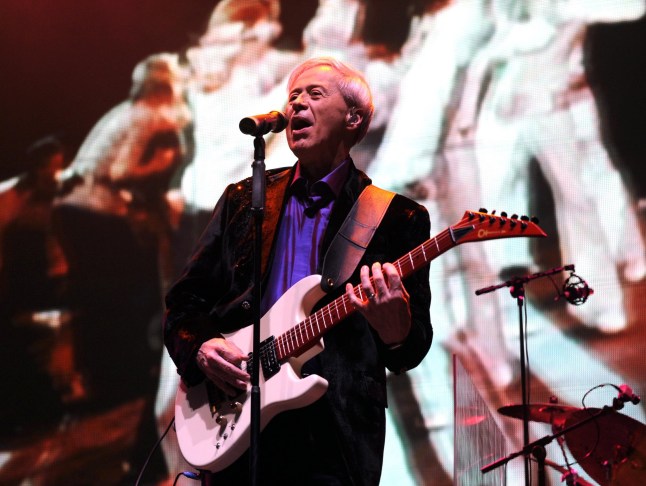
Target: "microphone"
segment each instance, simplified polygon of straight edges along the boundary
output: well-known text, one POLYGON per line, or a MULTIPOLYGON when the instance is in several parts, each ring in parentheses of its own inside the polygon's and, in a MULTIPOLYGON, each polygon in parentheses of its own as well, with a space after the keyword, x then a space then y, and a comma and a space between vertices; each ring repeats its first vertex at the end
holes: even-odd
POLYGON ((639 404, 641 400, 639 396, 635 394, 630 386, 626 384, 623 384, 618 387, 615 385, 611 385, 620 392, 617 397, 613 399, 613 407, 617 410, 623 408, 623 404, 630 402, 635 405, 639 404))
POLYGON ((573 305, 581 305, 587 301, 588 297, 594 293, 594 290, 588 286, 587 282, 577 275, 573 271, 564 283, 563 287, 562 294, 569 303, 573 305))
POLYGON ((276 133, 280 132, 286 128, 287 124, 287 118, 281 111, 272 111, 266 114, 257 115, 244 118, 240 121, 239 126, 240 131, 245 134, 255 136, 261 136, 266 134, 270 131, 276 133))

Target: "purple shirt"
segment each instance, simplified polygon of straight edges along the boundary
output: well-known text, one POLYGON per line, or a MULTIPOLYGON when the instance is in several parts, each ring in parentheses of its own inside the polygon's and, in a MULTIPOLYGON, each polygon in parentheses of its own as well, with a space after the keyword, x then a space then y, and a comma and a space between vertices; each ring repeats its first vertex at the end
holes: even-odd
POLYGON ((346 159, 336 168, 322 179, 309 186, 308 182, 300 173, 300 162, 297 163, 294 180, 288 189, 290 193, 279 230, 271 272, 261 301, 261 312, 263 316, 285 292, 302 278, 316 273, 321 256, 321 245, 333 206, 347 178, 350 167, 350 159, 346 159))

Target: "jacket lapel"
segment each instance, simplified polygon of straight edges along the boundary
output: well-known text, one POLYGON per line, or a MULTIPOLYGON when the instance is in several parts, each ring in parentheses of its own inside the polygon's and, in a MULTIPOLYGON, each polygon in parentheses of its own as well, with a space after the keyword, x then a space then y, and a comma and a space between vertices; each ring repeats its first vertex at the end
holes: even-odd
POLYGON ((261 276, 265 278, 270 259, 273 254, 277 233, 284 207, 284 202, 287 192, 287 188, 293 177, 294 169, 293 166, 291 169, 267 176, 264 218, 263 217, 262 231, 263 245, 261 267, 261 276))

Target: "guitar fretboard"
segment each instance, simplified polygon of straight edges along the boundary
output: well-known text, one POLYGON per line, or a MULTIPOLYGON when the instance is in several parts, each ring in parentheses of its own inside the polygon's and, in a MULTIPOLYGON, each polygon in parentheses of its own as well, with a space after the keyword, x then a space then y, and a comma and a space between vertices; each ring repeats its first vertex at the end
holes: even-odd
MULTIPOLYGON (((275 339, 274 343, 277 357, 280 360, 299 355, 317 342, 323 334, 346 318, 355 311, 347 295, 344 294, 314 313, 275 339)), ((405 278, 417 270, 428 264, 435 258, 456 245, 449 229, 447 229, 417 247, 393 263, 401 277, 405 278)), ((366 299, 361 286, 357 285, 353 289, 354 294, 362 300, 366 299)))

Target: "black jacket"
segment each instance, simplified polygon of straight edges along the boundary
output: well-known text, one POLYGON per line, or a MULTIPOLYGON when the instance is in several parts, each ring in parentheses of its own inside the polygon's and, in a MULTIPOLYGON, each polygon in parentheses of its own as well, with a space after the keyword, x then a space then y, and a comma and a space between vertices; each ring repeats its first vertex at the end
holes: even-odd
MULTIPOLYGON (((325 350, 310 361, 316 361, 313 368, 329 381, 329 388, 323 399, 328 401, 346 461, 358 469, 353 479, 356 484, 378 484, 381 469, 385 431, 386 383, 386 368, 398 373, 416 366, 425 356, 431 344, 432 334, 429 311, 430 303, 429 275, 427 266, 403 281, 410 296, 412 327, 409 335, 401 348, 389 350, 361 315, 355 313, 324 336, 325 350)), ((179 280, 173 286, 166 297, 165 342, 183 380, 189 385, 198 383, 205 378, 194 361, 200 344, 222 332, 230 332, 253 322, 251 301, 253 288, 253 219, 250 209, 251 180, 247 180, 229 186, 216 206, 211 220, 199 241, 197 249, 179 280)), ((360 264, 394 261, 429 238, 430 222, 425 208, 398 194, 392 201, 360 264)), ((271 263, 277 232, 285 205, 286 191, 295 171, 291 168, 269 171, 267 175, 265 214, 263 224, 263 242, 262 277, 266 280, 271 263)), ((323 241, 323 255, 361 191, 372 181, 353 166, 349 176, 334 206, 323 241)), ((320 306, 339 296, 344 291, 343 287, 322 299, 320 306)), ((355 284, 359 282, 358 267, 351 280, 355 284)))

